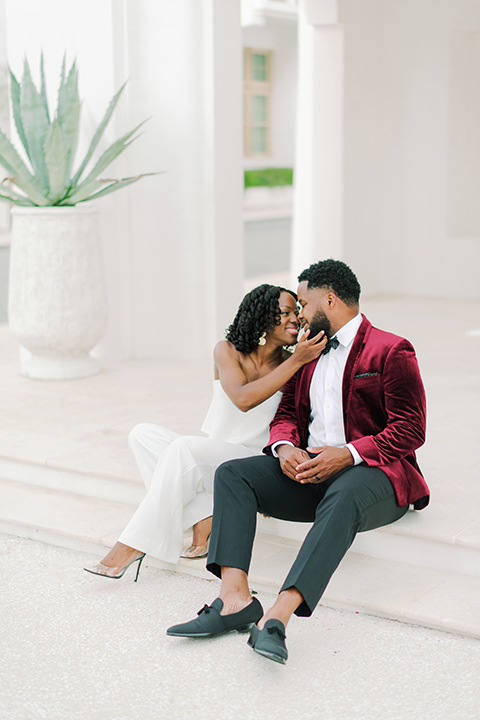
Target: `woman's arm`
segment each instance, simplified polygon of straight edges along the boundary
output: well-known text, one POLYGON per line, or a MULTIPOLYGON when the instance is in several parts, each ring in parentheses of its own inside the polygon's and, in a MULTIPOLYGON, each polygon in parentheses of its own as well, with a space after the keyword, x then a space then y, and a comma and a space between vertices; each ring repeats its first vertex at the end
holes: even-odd
POLYGON ((231 343, 225 340, 217 343, 214 352, 215 363, 220 381, 225 392, 236 406, 243 412, 247 411, 263 402, 283 387, 286 382, 305 364, 319 357, 325 346, 327 338, 319 335, 309 340, 306 333, 297 345, 293 354, 265 376, 249 382, 241 363, 241 356, 231 343))

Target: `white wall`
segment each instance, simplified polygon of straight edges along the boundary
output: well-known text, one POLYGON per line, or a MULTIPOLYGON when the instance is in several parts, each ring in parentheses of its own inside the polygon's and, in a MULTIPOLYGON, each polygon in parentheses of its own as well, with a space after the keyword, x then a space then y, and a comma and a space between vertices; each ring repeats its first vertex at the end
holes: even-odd
POLYGON ((100 349, 102 356, 116 360, 130 357, 195 356, 209 354, 214 343, 230 323, 243 293, 242 223, 241 40, 239 1, 215 0, 82 0, 81 4, 59 0, 7 0, 6 26, 9 63, 19 75, 25 52, 37 67, 40 49, 44 47, 51 96, 55 97, 61 59, 66 48, 69 59, 77 55, 80 72, 80 93, 83 98, 84 149, 116 89, 129 77, 128 87, 105 138, 105 145, 149 116, 142 135, 108 171, 108 175, 119 177, 160 170, 166 174, 141 180, 137 185, 100 200, 109 311, 109 329, 100 349))
POLYGON ((297 38, 296 23, 292 23, 272 20, 267 20, 267 25, 261 27, 252 26, 243 28, 242 35, 243 46, 269 50, 273 51, 273 84, 272 107, 272 155, 265 158, 244 158, 244 169, 251 169, 269 167, 293 167, 295 150, 294 145, 297 69, 297 38))
MULTIPOLYGON (((19 80, 23 72, 23 58, 27 56, 35 81, 39 78, 40 53, 43 49, 50 107, 55 107, 62 59, 66 50, 68 69, 76 56, 80 68, 79 91, 83 99, 82 120, 84 133, 82 137, 84 148, 90 133, 94 132, 99 115, 103 114, 113 93, 114 83, 112 58, 113 54, 113 39, 111 23, 111 1, 99 3, 94 0, 84 0, 80 3, 65 2, 65 0, 49 0, 45 3, 32 0, 5 0, 8 63, 19 80)), ((107 132, 113 139, 114 131, 111 127, 107 132)), ((80 155, 83 148, 79 148, 80 155)))
POLYGON ((480 236, 480 56, 480 28, 477 23, 477 29, 461 27, 453 29, 451 35, 449 65, 448 129, 449 139, 448 167, 449 179, 448 206, 448 229, 450 235, 459 237, 480 236))
POLYGON ((345 257, 358 273, 366 293, 389 292, 442 297, 479 297, 480 233, 478 209, 472 189, 472 176, 478 185, 478 168, 474 162, 466 169, 457 167, 462 155, 478 157, 480 63, 478 52, 465 52, 458 34, 463 29, 469 38, 480 30, 480 4, 474 0, 402 0, 362 0, 356 3, 340 0, 340 20, 345 26, 345 257), (470 79, 467 88, 458 88, 458 78, 466 76, 470 79), (472 135, 467 141, 463 128, 470 128, 472 135), (476 88, 474 97, 469 97, 469 88, 476 88))

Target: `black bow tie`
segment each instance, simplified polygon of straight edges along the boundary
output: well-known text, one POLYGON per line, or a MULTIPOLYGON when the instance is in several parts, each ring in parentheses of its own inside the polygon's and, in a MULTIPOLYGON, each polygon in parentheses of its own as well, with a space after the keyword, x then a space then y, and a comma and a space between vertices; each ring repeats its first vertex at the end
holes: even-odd
POLYGON ((327 354, 331 349, 335 350, 339 345, 340 344, 338 339, 334 335, 334 337, 328 339, 327 343, 323 351, 323 355, 327 354))

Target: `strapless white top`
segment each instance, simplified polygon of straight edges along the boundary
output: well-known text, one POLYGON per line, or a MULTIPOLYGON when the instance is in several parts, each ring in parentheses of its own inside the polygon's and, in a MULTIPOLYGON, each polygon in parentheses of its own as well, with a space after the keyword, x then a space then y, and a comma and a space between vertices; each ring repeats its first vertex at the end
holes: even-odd
POLYGON ((269 437, 269 425, 275 413, 282 395, 279 391, 259 405, 245 412, 240 411, 233 403, 225 392, 219 380, 213 380, 213 397, 201 430, 212 438, 243 445, 260 453, 268 443, 269 437))

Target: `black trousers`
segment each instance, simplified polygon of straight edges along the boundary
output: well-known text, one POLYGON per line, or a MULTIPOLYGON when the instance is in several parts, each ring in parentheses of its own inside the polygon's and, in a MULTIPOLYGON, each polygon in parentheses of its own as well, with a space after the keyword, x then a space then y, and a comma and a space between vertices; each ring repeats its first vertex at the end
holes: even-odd
POLYGON ((296 615, 309 616, 320 599, 333 573, 355 538, 356 533, 389 524, 403 516, 408 508, 397 505, 392 485, 382 470, 361 465, 346 469, 323 483, 315 484, 301 484, 290 479, 282 473, 278 459, 264 455, 225 462, 216 470, 214 486, 214 510, 207 569, 221 578, 221 566, 239 568, 248 573, 256 528, 256 512, 280 519, 313 523, 280 590, 295 588, 302 594, 304 601, 296 611, 296 615))

